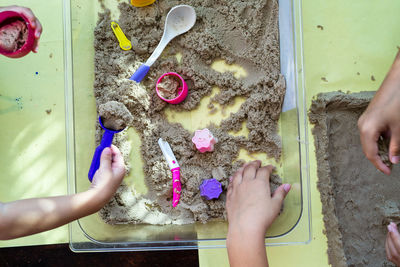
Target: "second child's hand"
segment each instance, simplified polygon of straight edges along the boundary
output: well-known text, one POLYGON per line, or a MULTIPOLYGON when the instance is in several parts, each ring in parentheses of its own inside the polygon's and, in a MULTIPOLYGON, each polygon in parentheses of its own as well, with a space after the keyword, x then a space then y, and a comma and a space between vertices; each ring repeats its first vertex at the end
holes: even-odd
POLYGON ((382 84, 366 110, 359 119, 358 126, 360 133, 361 142, 363 150, 366 156, 375 166, 379 170, 388 175, 391 173, 390 169, 382 161, 378 153, 378 141, 380 136, 384 136, 386 138, 390 138, 389 153, 389 158, 392 163, 396 164, 400 162, 400 52, 399 52, 390 70, 382 84))

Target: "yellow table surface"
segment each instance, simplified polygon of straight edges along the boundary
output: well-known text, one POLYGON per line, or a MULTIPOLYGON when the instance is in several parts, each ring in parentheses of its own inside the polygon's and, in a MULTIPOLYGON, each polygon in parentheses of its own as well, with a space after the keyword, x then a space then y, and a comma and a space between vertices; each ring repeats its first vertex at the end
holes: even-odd
MULTIPOLYGON (((64 89, 62 9, 62 1, 20 0, 18 4, 31 7, 43 24, 44 30, 38 55, 32 54, 17 60, 0 57, 0 122, 2 126, 0 136, 2 159, 0 163, 1 182, 0 187, 0 200, 5 202, 25 198, 60 195, 67 193, 65 146, 64 89), (51 110, 49 115, 45 110, 51 110)), ((356 0, 352 1, 343 0, 331 1, 303 0, 304 69, 306 78, 307 98, 307 106, 310 105, 312 97, 319 92, 325 92, 338 90, 349 91, 376 90, 382 81, 400 45, 400 2, 393 0, 371 1, 356 0), (322 25, 323 30, 317 26, 322 25)), ((271 266, 327 266, 326 239, 324 234, 319 193, 316 188, 316 163, 312 135, 309 126, 311 191, 312 203, 312 241, 306 245, 271 247, 267 248, 271 266)), ((43 233, 10 241, 0 241, 0 247, 19 246, 68 242, 67 226, 63 227, 43 233)), ((228 266, 226 249, 199 250, 200 266, 228 266)), ((16 1, 2 0, 1 6, 14 4, 16 1)))

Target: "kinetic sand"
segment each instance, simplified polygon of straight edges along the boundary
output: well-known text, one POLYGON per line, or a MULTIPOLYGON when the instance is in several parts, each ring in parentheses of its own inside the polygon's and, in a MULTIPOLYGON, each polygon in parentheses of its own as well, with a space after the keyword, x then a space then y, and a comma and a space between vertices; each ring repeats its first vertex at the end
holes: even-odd
MULTIPOLYGON (((315 149, 318 166, 318 188, 320 192, 326 233, 328 240, 328 248, 329 262, 334 266, 394 266, 386 260, 385 247, 385 242, 387 231, 386 225, 391 221, 400 223, 400 179, 400 171, 399 166, 394 166, 391 175, 387 176, 376 170, 373 164, 363 155, 357 124, 358 119, 369 103, 373 96, 373 92, 365 92, 357 94, 346 94, 338 92, 321 94, 313 101, 309 115, 310 121, 314 126, 315 149)), ((387 155, 387 144, 382 143, 379 146, 386 151, 380 151, 380 155, 387 155)))
MULTIPOLYGON (((148 194, 140 197, 126 184, 121 185, 113 200, 99 213, 107 223, 121 223, 182 224, 226 218, 225 206, 226 190, 229 178, 243 162, 238 160, 239 150, 244 149, 250 153, 261 152, 279 161, 281 153, 280 138, 277 133, 278 121, 285 92, 284 78, 280 73, 279 55, 278 0, 238 1, 199 1, 189 0, 184 3, 194 7, 197 15, 196 25, 188 32, 174 39, 150 70, 146 78, 139 84, 129 80, 136 68, 148 58, 157 45, 162 35, 166 16, 170 8, 181 3, 177 1, 161 0, 146 8, 137 8, 122 2, 119 7, 121 13, 118 22, 133 45, 133 51, 122 51, 110 27, 110 10, 105 10, 100 16, 95 32, 95 76, 94 91, 98 107, 109 101, 117 101, 125 105, 133 116, 133 120, 127 127, 134 127, 141 137, 141 151, 148 194), (168 122, 163 110, 168 104, 157 97, 155 90, 155 82, 164 72, 175 72, 180 74, 188 85, 189 92, 185 101, 178 105, 171 106, 176 112, 196 109, 203 97, 210 95, 213 87, 221 88, 220 92, 209 101, 210 113, 222 111, 214 108, 214 102, 224 106, 232 104, 235 98, 240 96, 246 99, 237 112, 232 114, 219 125, 209 124, 208 128, 219 141, 212 152, 201 154, 195 148, 191 140, 194 134, 183 128, 181 124, 168 122), (181 167, 182 194, 179 205, 173 209, 171 204, 172 192, 171 174, 157 142, 160 137, 170 144, 181 167), (206 200, 200 196, 199 187, 202 181, 213 177, 221 183, 224 191, 218 200, 206 200), (249 75, 237 80, 231 72, 220 73, 210 68, 213 61, 222 59, 229 64, 234 63, 244 67, 249 75), (239 131, 246 126, 249 132, 248 137, 230 134, 239 131), (181 58, 176 57, 177 52, 181 54, 181 58)), ((130 143, 125 132, 116 135, 114 143, 121 149, 129 169, 130 143)), ((96 138, 99 142, 102 132, 98 126, 96 138)), ((274 184, 279 184, 278 177, 273 175, 274 184)))
POLYGON ((21 48, 25 43, 28 37, 28 28, 25 22, 20 20, 15 20, 8 24, 2 25, 0 25, 0 47, 4 50, 8 52, 14 52, 21 48))

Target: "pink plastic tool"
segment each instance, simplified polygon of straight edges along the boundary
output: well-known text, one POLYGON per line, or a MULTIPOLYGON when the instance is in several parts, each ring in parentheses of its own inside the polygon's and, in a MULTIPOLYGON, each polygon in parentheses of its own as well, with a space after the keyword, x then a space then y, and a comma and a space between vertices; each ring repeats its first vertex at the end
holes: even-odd
POLYGON ((163 100, 171 104, 178 104, 185 100, 185 97, 186 99, 188 93, 188 89, 187 85, 185 81, 179 74, 173 72, 170 72, 163 74, 158 80, 156 84, 156 92, 159 97, 163 100), (160 92, 158 86, 166 76, 172 76, 178 78, 178 79, 180 82, 180 87, 178 87, 177 92, 178 93, 177 97, 176 97, 172 99, 168 99, 163 97, 160 92))
POLYGON ((211 152, 214 150, 214 146, 217 142, 217 140, 207 128, 206 128, 202 130, 196 130, 195 133, 194 137, 192 138, 192 142, 193 142, 200 153, 211 152))
POLYGON ((159 145, 166 160, 172 173, 173 195, 172 207, 176 207, 178 205, 180 197, 181 192, 180 171, 180 167, 175 157, 169 144, 161 138, 158 141, 159 145))
POLYGON ((33 49, 35 38, 35 31, 32 27, 29 20, 25 15, 12 11, 3 11, 5 12, 0 12, 0 26, 6 25, 7 24, 16 20, 21 20, 25 22, 28 28, 28 35, 27 39, 25 43, 21 48, 14 52, 10 52, 5 50, 0 47, 0 53, 5 56, 12 58, 19 58, 24 56, 28 54, 33 49))

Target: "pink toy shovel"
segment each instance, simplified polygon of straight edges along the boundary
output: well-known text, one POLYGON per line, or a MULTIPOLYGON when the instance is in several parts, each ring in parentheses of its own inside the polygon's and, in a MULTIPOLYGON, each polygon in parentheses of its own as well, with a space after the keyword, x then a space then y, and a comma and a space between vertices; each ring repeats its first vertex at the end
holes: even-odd
POLYGON ((180 197, 181 191, 180 172, 180 168, 178 163, 175 157, 169 144, 161 138, 157 141, 167 162, 172 173, 173 191, 173 199, 172 206, 175 207, 178 205, 180 197))

